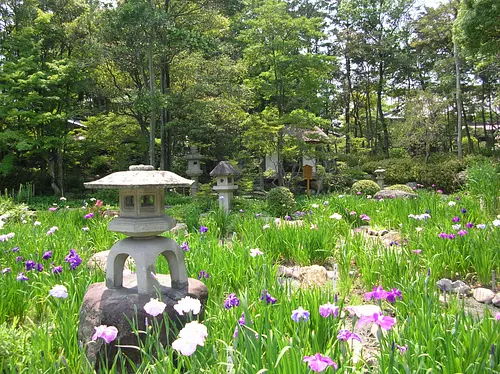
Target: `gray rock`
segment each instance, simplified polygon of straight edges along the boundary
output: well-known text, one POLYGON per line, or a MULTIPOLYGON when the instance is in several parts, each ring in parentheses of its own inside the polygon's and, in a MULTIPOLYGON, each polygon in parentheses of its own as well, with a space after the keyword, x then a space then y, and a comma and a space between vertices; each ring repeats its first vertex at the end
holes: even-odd
MULTIPOLYGON (((133 321, 138 330, 146 331, 146 317, 150 326, 155 318, 160 326, 164 314, 153 317, 147 314, 144 309, 144 305, 150 301, 151 295, 137 293, 136 276, 124 276, 122 288, 108 289, 103 282, 90 285, 84 297, 80 311, 78 335, 79 344, 84 347, 88 360, 99 373, 102 360, 107 359, 110 368, 114 358, 118 351, 117 345, 121 345, 121 353, 137 364, 141 362, 141 351, 126 346, 139 346, 139 341, 131 326, 130 321, 133 321), (92 340, 95 329, 99 325, 115 326, 118 331, 117 339, 109 344, 105 344, 102 339, 92 340)), ((202 308, 198 317, 202 319, 208 295, 206 286, 200 281, 193 279, 188 279, 188 286, 182 292, 171 288, 169 275, 156 274, 162 287, 160 289, 162 301, 167 305, 164 312, 169 316, 170 320, 180 328, 187 322, 187 316, 179 316, 173 307, 179 299, 188 295, 201 301, 202 308)), ((165 347, 168 341, 172 342, 176 338, 171 329, 167 340, 167 332, 164 326, 160 334, 160 340, 165 347)))
POLYGON ((494 298, 495 297, 495 293, 489 289, 483 288, 479 287, 481 288, 476 288, 472 290, 472 294, 475 300, 481 303, 485 303, 490 304, 494 298))
POLYGON ((460 295, 466 295, 470 293, 471 289, 471 287, 466 284, 462 281, 459 280, 452 283, 452 291, 450 291, 460 295))
POLYGON ((442 291, 449 292, 452 290, 452 283, 453 283, 450 279, 444 278, 436 282, 436 286, 442 291))
POLYGON ((500 307, 500 292, 496 293, 496 294, 492 300, 492 304, 497 307, 500 307))
POLYGON ((306 288, 317 287, 322 286, 328 281, 327 270, 323 266, 315 265, 304 267, 300 268, 300 273, 299 278, 300 276, 301 287, 306 288))
POLYGON ((377 192, 374 196, 376 198, 380 198, 378 197, 385 198, 414 198, 418 197, 418 195, 413 193, 409 193, 404 191, 396 190, 382 190, 377 192))

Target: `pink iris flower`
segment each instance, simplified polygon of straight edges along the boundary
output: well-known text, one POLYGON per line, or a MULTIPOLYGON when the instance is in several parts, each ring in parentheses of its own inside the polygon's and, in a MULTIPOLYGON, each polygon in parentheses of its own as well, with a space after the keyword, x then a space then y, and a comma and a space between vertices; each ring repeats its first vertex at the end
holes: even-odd
POLYGON ((357 324, 358 328, 364 327, 365 326, 371 323, 374 323, 378 325, 383 329, 386 330, 390 330, 392 327, 396 322, 396 320, 392 317, 383 315, 378 313, 374 313, 373 315, 360 317, 357 324))
POLYGON ((338 366, 330 357, 321 355, 322 354, 318 353, 312 356, 306 356, 303 358, 303 362, 307 362, 310 369, 316 372, 322 372, 330 366, 332 366, 336 371, 338 368, 338 366))
POLYGON ((97 327, 95 327, 95 333, 92 337, 93 342, 99 338, 101 338, 104 340, 109 344, 111 342, 116 339, 118 332, 117 328, 113 326, 101 325, 97 327))

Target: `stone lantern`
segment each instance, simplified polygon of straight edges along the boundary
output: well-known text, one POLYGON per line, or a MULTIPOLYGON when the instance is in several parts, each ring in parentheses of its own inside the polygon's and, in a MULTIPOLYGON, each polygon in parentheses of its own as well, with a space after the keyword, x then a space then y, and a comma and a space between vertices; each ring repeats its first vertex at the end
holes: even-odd
POLYGON ((203 173, 200 166, 200 161, 202 157, 198 150, 196 146, 192 146, 189 153, 185 157, 188 162, 188 168, 186 173, 194 182, 191 187, 191 195, 196 195, 199 186, 198 181, 199 176, 203 173))
POLYGON ((376 175, 376 179, 377 183, 382 190, 384 187, 384 181, 386 169, 379 168, 378 169, 374 171, 376 175))
MULTIPOLYGON (((146 314, 143 307, 152 298, 161 298, 167 306, 165 311, 174 322, 181 324, 187 322, 178 316, 173 307, 178 300, 188 295, 200 299, 203 309, 208 296, 206 285, 195 279, 188 278, 184 258, 184 252, 174 240, 158 235, 175 227, 175 220, 165 214, 164 199, 164 189, 171 187, 188 187, 194 182, 167 171, 157 171, 150 165, 133 165, 126 171, 114 173, 96 181, 83 184, 86 188, 105 189, 119 189, 119 198, 120 214, 109 223, 109 230, 129 236, 113 244, 106 261, 106 281, 90 285, 84 297, 80 312, 79 341, 85 345, 89 361, 98 365, 104 349, 110 363, 118 350, 113 341, 103 347, 101 339, 96 342, 89 343, 96 327, 101 325, 114 326, 118 329, 118 338, 121 346, 138 346, 138 340, 130 325, 130 321, 135 321, 139 330, 145 330, 145 320, 152 317, 146 314), (156 274, 156 261, 160 255, 166 258, 171 275, 156 274), (136 274, 124 275, 123 270, 128 257, 132 257, 136 265, 136 274)), ((140 351, 122 347, 120 351, 136 362, 140 361, 140 351)), ((165 345, 168 340, 167 332, 163 330, 160 337, 165 345)))
POLYGON ((233 192, 237 190, 238 186, 234 184, 234 177, 240 174, 231 164, 229 161, 222 161, 210 172, 210 176, 215 178, 217 184, 212 189, 219 194, 219 207, 229 213, 231 207, 231 203, 233 196, 233 192))

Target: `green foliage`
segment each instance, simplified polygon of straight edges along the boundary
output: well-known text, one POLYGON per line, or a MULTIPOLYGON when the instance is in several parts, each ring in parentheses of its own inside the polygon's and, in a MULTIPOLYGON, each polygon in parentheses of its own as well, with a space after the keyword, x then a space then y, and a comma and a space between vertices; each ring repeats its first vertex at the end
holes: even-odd
POLYGON ((388 187, 385 187, 385 189, 392 190, 396 190, 403 191, 409 193, 414 193, 414 192, 411 187, 408 186, 403 184, 395 184, 388 187))
POLYGON ((286 215, 290 215, 295 212, 296 204, 293 193, 287 188, 283 187, 278 187, 270 190, 267 197, 267 201, 268 205, 269 213, 277 217, 283 217, 286 215))
POLYGON ((16 203, 12 198, 0 195, 0 216, 4 216, 6 221, 10 221, 18 223, 25 219, 27 219, 35 213, 35 212, 28 210, 28 206, 23 203, 16 203))
POLYGON ((31 346, 24 331, 20 328, 16 328, 15 323, 9 324, 5 322, 0 324, 0 370, 7 372, 13 372, 17 366, 25 364, 25 358, 29 357, 32 352, 31 350, 31 346))
POLYGON ((435 183, 437 189, 440 189, 446 193, 450 193, 454 191, 456 187, 456 174, 463 169, 463 164, 457 160, 450 160, 440 164, 415 164, 414 170, 416 181, 428 187, 435 183))
POLYGON ((481 201, 486 212, 492 216, 494 216, 500 213, 500 164, 490 161, 484 161, 471 164, 467 169, 467 189, 471 195, 475 197, 481 201))
POLYGON ((351 192, 355 194, 359 193, 360 191, 362 195, 369 195, 373 196, 376 192, 380 191, 380 188, 377 183, 371 180, 362 180, 354 183, 351 188, 351 192))

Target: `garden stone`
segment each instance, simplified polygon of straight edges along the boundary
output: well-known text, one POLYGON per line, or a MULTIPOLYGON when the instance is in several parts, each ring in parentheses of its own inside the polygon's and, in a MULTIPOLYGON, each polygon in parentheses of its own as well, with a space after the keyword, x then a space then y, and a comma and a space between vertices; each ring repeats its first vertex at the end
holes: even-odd
POLYGON ((313 287, 322 286, 328 281, 327 272, 326 268, 322 266, 316 265, 305 267, 300 268, 299 278, 300 276, 301 287, 305 288, 309 288, 313 287))
POLYGON ((475 300, 481 303, 485 303, 490 304, 495 296, 495 293, 489 289, 483 288, 479 287, 481 288, 476 288, 472 290, 472 294, 475 300))
POLYGON ((187 226, 185 223, 178 223, 169 231, 177 235, 181 232, 185 235, 189 234, 188 233, 187 226))
POLYGON ((450 279, 444 278, 436 282, 436 286, 442 291, 449 292, 452 290, 452 283, 453 283, 450 279))
POLYGON ((288 277, 300 280, 300 267, 295 267, 297 266, 292 267, 292 268, 281 265, 278 268, 278 273, 277 271, 278 276, 288 277))
MULTIPOLYGON (((139 342, 129 322, 133 320, 139 330, 145 331, 146 327, 145 322, 147 317, 152 322, 155 318, 159 323, 163 318, 163 314, 153 318, 145 312, 144 305, 150 301, 151 295, 137 293, 137 282, 135 274, 123 277, 123 288, 107 288, 105 282, 91 284, 84 297, 82 306, 80 310, 78 338, 80 344, 84 347, 90 363, 99 373, 100 365, 100 357, 108 357, 109 368, 118 350, 117 345, 128 346, 138 346, 139 342), (116 340, 108 344, 103 344, 103 340, 91 341, 96 327, 101 325, 114 326, 118 329, 118 335, 116 340)), ((187 295, 200 300, 202 306, 199 317, 202 319, 208 295, 206 286, 200 281, 189 278, 187 287, 182 291, 172 288, 170 275, 156 274, 160 287, 161 300, 167 305, 164 312, 179 329, 187 322, 186 316, 179 316, 173 307, 179 299, 187 295)), ((121 352, 137 364, 141 362, 141 353, 137 349, 122 347, 121 352)), ((162 329, 160 339, 164 347, 176 336, 171 332, 168 340, 166 329, 162 329)))
POLYGON ((496 294, 492 300, 492 304, 497 307, 500 307, 500 292, 496 293, 496 294))
POLYGON ((459 280, 452 283, 452 292, 457 294, 460 295, 466 295, 470 293, 471 289, 471 287, 466 284, 462 281, 459 280))
POLYGON ((417 194, 409 193, 404 191, 396 190, 382 190, 375 193, 374 197, 377 198, 406 198, 415 198, 419 196, 417 194))
POLYGON ((343 308, 348 312, 349 312, 350 317, 354 317, 355 315, 358 319, 359 318, 363 316, 371 316, 376 313, 382 314, 382 310, 381 309, 378 305, 369 304, 365 304, 363 305, 347 306, 343 308))

